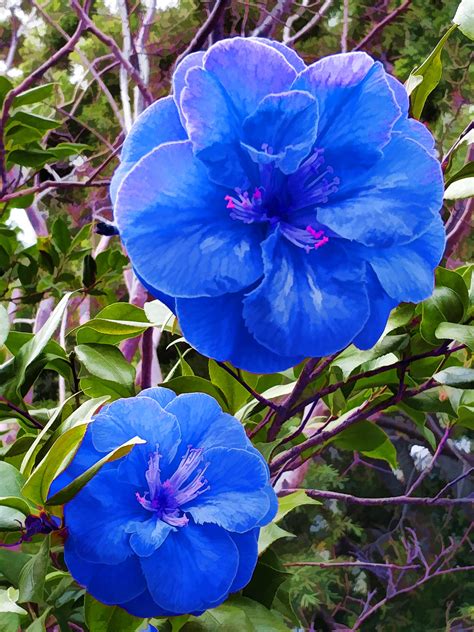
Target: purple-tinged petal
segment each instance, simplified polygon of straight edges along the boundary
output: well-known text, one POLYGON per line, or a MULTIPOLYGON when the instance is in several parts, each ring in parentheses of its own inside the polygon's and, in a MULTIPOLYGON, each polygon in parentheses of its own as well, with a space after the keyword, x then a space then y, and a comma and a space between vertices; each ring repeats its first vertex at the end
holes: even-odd
POLYGON ((169 295, 186 297, 219 295, 246 287, 261 276, 262 266, 260 246, 262 227, 232 220, 226 207, 225 196, 229 191, 210 182, 204 164, 193 157, 189 142, 162 145, 142 159, 126 177, 120 188, 116 208, 116 219, 122 239, 135 269, 148 285, 169 295))
POLYGON ((201 353, 219 361, 229 361, 233 365, 242 369, 258 373, 271 373, 285 370, 301 362, 305 356, 286 356, 277 354, 273 350, 263 346, 252 336, 244 322, 243 313, 243 303, 246 292, 230 294, 212 298, 177 299, 177 313, 184 337, 201 353))
POLYGON ((264 44, 271 47, 275 49, 283 55, 288 63, 299 73, 305 70, 306 66, 305 62, 301 58, 295 51, 284 44, 276 40, 269 39, 261 37, 252 37, 251 40, 264 44))
POLYGON ((168 96, 157 101, 144 110, 136 120, 124 142, 121 153, 121 162, 114 174, 110 186, 110 195, 113 203, 115 202, 118 189, 124 177, 138 161, 142 157, 163 143, 174 141, 186 140, 187 135, 178 117, 178 112, 172 97, 168 96))
POLYGON ((207 609, 210 603, 217 602, 227 595, 237 572, 239 561, 238 550, 231 537, 225 530, 213 525, 195 525, 191 523, 189 525, 169 534, 162 546, 151 557, 141 558, 140 562, 146 579, 148 588, 155 602, 164 609, 172 612, 185 613, 207 609))
POLYGON ((332 239, 320 249, 307 252, 301 248, 296 248, 279 234, 274 232, 264 243, 265 274, 262 283, 248 295, 244 302, 244 317, 248 327, 258 341, 284 355, 295 354, 316 357, 332 354, 349 344, 365 324, 369 313, 367 294, 362 282, 364 277, 363 269, 357 262, 349 261, 343 248, 332 239))
POLYGON ((181 100, 182 92, 186 85, 186 77, 187 73, 191 68, 198 67, 202 67, 203 58, 205 54, 203 50, 186 55, 184 58, 178 65, 174 71, 172 80, 173 92, 173 98, 177 107, 180 119, 184 127, 185 125, 185 118, 182 113, 181 106, 181 100))

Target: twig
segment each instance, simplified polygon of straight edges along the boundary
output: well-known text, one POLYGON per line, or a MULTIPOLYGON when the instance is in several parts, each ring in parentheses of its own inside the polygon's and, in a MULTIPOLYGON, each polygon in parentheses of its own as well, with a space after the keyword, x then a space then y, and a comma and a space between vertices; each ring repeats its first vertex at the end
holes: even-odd
POLYGON ((348 49, 348 41, 349 19, 349 4, 350 0, 344 0, 343 11, 343 21, 341 39, 341 52, 346 53, 348 49))
POLYGON ((388 563, 378 563, 358 561, 324 562, 317 562, 306 561, 302 562, 291 562, 282 564, 285 567, 317 567, 321 568, 344 567, 377 568, 397 570, 407 570, 420 568, 419 564, 400 565, 388 563))
POLYGON ((205 43, 207 38, 210 34, 220 19, 220 18, 227 6, 226 0, 216 0, 213 9, 206 20, 199 29, 190 43, 183 53, 177 59, 175 66, 177 66, 184 57, 191 53, 201 50, 205 43))
POLYGON ((257 392, 251 387, 236 373, 231 369, 223 362, 217 362, 217 364, 233 377, 237 381, 260 403, 267 407, 268 407, 275 411, 279 410, 279 406, 275 404, 271 401, 265 398, 257 392))
POLYGON ((280 21, 283 16, 289 12, 295 0, 278 0, 272 11, 268 14, 260 25, 256 27, 252 33, 252 36, 257 37, 270 37, 274 30, 277 22, 280 21))
POLYGON ((411 4, 412 0, 405 0, 400 6, 395 9, 389 14, 380 22, 374 26, 372 30, 354 47, 354 51, 360 50, 362 48, 367 47, 367 44, 371 42, 373 38, 377 36, 381 30, 383 30, 388 24, 394 20, 403 12, 408 9, 411 4))
POLYGON ((154 355, 155 351, 153 341, 153 327, 149 327, 142 333, 141 346, 141 374, 140 385, 142 390, 152 386, 152 368, 154 355))
POLYGON ((0 395, 0 402, 4 403, 7 407, 16 412, 33 424, 33 426, 41 430, 43 427, 40 423, 25 410, 21 409, 11 402, 4 397, 0 395))
POLYGON ((7 202, 23 196, 42 192, 49 189, 71 188, 80 187, 104 187, 110 185, 110 180, 102 180, 94 182, 90 182, 89 180, 80 182, 78 181, 62 181, 48 180, 41 183, 39 185, 24 189, 22 189, 10 194, 0 195, 0 202, 7 202))
MULTIPOLYGON (((436 500, 430 497, 415 497, 404 495, 380 498, 371 498, 359 497, 339 492, 310 489, 304 489, 303 491, 310 497, 314 499, 323 499, 338 500, 346 503, 367 506, 402 505, 447 506, 461 504, 474 504, 474 497, 458 498, 437 498, 436 500)), ((289 493, 301 490, 289 488, 284 491, 289 493)))
POLYGON ((293 44, 304 35, 314 28, 321 19, 329 9, 333 3, 333 0, 326 0, 319 10, 305 26, 292 36, 283 40, 286 45, 290 45, 293 44))
POLYGON ((431 472, 447 441, 448 441, 449 435, 451 431, 451 427, 448 425, 429 464, 421 473, 417 479, 413 483, 407 491, 405 495, 410 496, 418 488, 426 477, 431 472))

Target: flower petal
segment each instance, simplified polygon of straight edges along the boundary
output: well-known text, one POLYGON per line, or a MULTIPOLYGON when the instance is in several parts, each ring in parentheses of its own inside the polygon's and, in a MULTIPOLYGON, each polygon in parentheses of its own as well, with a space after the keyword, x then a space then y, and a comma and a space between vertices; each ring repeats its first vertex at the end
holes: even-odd
POLYGON ((213 45, 205 54, 203 63, 204 69, 215 76, 227 94, 237 115, 241 121, 255 110, 262 99, 270 93, 278 93, 288 90, 296 77, 296 72, 279 50, 255 39, 236 37, 235 38, 223 40, 213 45))
POLYGON ((188 446, 206 450, 216 446, 222 446, 246 449, 250 443, 247 438, 242 424, 229 414, 223 412, 216 400, 207 394, 199 393, 189 393, 180 395, 168 404, 166 411, 178 418, 182 434, 182 441, 174 463, 179 463, 188 446))
POLYGON ((158 444, 164 459, 173 459, 181 439, 181 431, 176 417, 167 412, 154 400, 148 397, 120 399, 110 404, 105 411, 97 416, 92 423, 92 436, 94 447, 102 452, 108 452, 136 436, 144 439, 147 443, 146 449, 154 451, 158 444))
POLYGON ((152 399, 158 403, 164 409, 172 400, 176 398, 176 394, 170 389, 163 387, 152 387, 142 390, 138 395, 138 397, 147 397, 152 399))
POLYGON ((131 535, 130 538, 130 545, 135 554, 141 557, 147 557, 154 553, 154 551, 160 547, 166 539, 171 531, 175 530, 175 528, 154 516, 145 522, 137 523, 130 528, 131 535))
POLYGON ((266 491, 268 484, 268 472, 258 455, 243 450, 232 448, 217 447, 204 451, 204 458, 207 465, 205 476, 209 484, 209 489, 182 507, 184 512, 191 514, 197 524, 212 523, 217 524, 227 530, 242 533, 259 525, 263 517, 267 515, 270 503, 270 498, 266 491))
POLYGON ((116 206, 116 219, 122 239, 135 269, 149 285, 169 295, 186 297, 219 295, 231 291, 236 291, 251 284, 261 275, 262 267, 260 244, 262 227, 237 222, 231 219, 225 204, 225 195, 229 191, 210 182, 204 165, 193 156, 189 142, 164 144, 143 158, 126 177, 120 188, 116 206))
POLYGON ((432 294, 434 287, 434 270, 441 260, 444 252, 446 238, 444 225, 438 213, 424 234, 410 243, 385 249, 370 249, 367 258, 375 272, 381 284, 388 295, 397 301, 407 301, 418 302, 427 298, 432 294))
POLYGON ((236 533, 231 533, 230 535, 238 549, 239 555, 239 565, 236 576, 230 589, 230 592, 235 592, 240 590, 248 584, 252 577, 258 558, 258 541, 259 529, 253 529, 245 533, 240 534, 236 533))
POLYGON ((358 148, 359 152, 364 148, 371 153, 385 145, 390 139, 390 133, 395 121, 400 117, 400 109, 397 104, 393 93, 389 86, 386 73, 381 64, 362 52, 355 52, 328 56, 311 65, 298 76, 292 88, 310 92, 317 99, 319 106, 319 116, 318 147, 358 148))
POLYGON ((140 618, 176 616, 179 613, 175 613, 165 610, 156 604, 147 588, 143 593, 126 602, 120 604, 126 611, 135 616, 140 618))
POLYGON ((173 98, 177 108, 181 122, 185 127, 185 118, 183 115, 181 108, 181 100, 182 92, 186 84, 186 77, 187 73, 191 68, 198 67, 202 67, 203 58, 205 53, 202 51, 187 54, 177 66, 174 71, 172 79, 173 91, 173 98))
POLYGON ((303 356, 288 357, 279 355, 256 341, 249 331, 245 324, 243 316, 243 303, 246 293, 240 292, 212 298, 182 299, 177 299, 177 313, 183 334, 190 344, 202 354, 220 361, 230 361, 232 365, 244 370, 259 373, 270 373, 282 371, 297 364, 303 360, 303 356))
POLYGON ((238 551, 230 536, 222 529, 213 525, 196 525, 191 524, 171 533, 161 547, 150 557, 139 559, 146 578, 148 588, 155 602, 164 609, 181 614, 199 610, 205 610, 209 605, 218 601, 226 596, 237 572, 239 561, 238 551))
POLYGON ((254 161, 258 163, 258 154, 263 154, 273 160, 276 166, 285 174, 294 172, 313 147, 317 133, 318 110, 317 101, 307 92, 296 90, 278 94, 271 94, 263 98, 255 112, 245 119, 243 126, 243 132, 242 141, 245 146, 249 146, 254 161))
POLYGON ((284 355, 294 354, 318 357, 330 354, 348 345, 362 328, 368 317, 369 312, 367 295, 363 285, 364 271, 357 261, 349 261, 342 247, 335 243, 337 239, 331 240, 320 249, 306 253, 304 249, 295 247, 275 232, 264 243, 265 276, 261 284, 247 296, 244 302, 244 316, 247 326, 259 342, 284 355))
POLYGON ((87 561, 114 565, 126 559, 131 553, 127 528, 134 523, 148 519, 147 513, 136 500, 134 488, 129 483, 118 482, 116 472, 112 471, 100 471, 70 502, 65 505, 65 520, 69 536, 75 540, 77 554, 87 561))
POLYGON ((277 40, 273 40, 261 37, 251 37, 252 41, 255 41, 266 45, 271 47, 275 49, 283 55, 288 63, 299 73, 306 69, 306 65, 299 55, 292 49, 277 40))
POLYGON ((167 142, 185 140, 187 135, 179 119, 177 109, 172 97, 168 96, 157 101, 144 110, 134 123, 124 142, 121 153, 120 165, 114 173, 110 186, 110 195, 113 203, 115 201, 118 189, 124 177, 138 161, 142 157, 161 144, 167 142))
POLYGON ((132 555, 118 564, 95 564, 84 560, 77 554, 72 540, 67 539, 65 544, 64 553, 65 562, 71 574, 78 583, 86 587, 87 591, 95 598, 105 604, 110 605, 122 604, 141 594, 146 587, 145 578, 137 557, 132 555))
POLYGON ((374 346, 384 331, 388 318, 392 309, 397 305, 397 301, 393 300, 383 289, 374 273, 369 267, 367 271, 367 290, 369 298, 370 313, 369 318, 363 328, 354 339, 353 343, 360 349, 369 349, 374 346))
POLYGON ((443 195, 443 179, 439 162, 434 158, 418 143, 395 132, 391 141, 383 150, 383 157, 367 170, 354 168, 349 158, 339 163, 335 171, 342 181, 338 191, 330 197, 328 203, 318 209, 318 220, 340 236, 366 245, 387 248, 398 243, 407 243, 423 233, 441 207, 443 195))

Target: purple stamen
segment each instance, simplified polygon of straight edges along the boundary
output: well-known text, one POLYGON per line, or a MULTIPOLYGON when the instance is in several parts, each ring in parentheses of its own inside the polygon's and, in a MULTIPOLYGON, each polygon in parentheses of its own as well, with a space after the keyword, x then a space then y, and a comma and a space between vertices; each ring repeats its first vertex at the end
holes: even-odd
POLYGON ((141 506, 148 511, 155 512, 159 519, 173 526, 179 527, 187 525, 188 519, 181 508, 181 506, 193 500, 210 488, 204 475, 209 464, 206 464, 197 471, 198 466, 202 463, 203 450, 189 447, 182 459, 177 469, 169 479, 162 483, 159 465, 160 455, 157 451, 152 454, 148 461, 148 468, 145 475, 149 490, 142 495, 137 492, 136 497, 141 506))

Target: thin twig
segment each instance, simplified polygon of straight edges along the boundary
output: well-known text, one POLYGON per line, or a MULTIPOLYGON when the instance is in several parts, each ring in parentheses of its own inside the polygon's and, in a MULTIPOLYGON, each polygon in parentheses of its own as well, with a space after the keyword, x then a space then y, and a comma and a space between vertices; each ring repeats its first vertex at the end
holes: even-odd
MULTIPOLYGON (((367 506, 402 505, 406 505, 445 506, 461 504, 474 504, 474 497, 456 498, 437 498, 436 500, 430 497, 413 497, 406 494, 392 497, 372 498, 359 497, 339 492, 311 489, 304 489, 303 491, 310 497, 314 499, 323 499, 338 500, 346 503, 367 506)), ((289 493, 302 490, 297 489, 289 488, 284 491, 289 493)))
POLYGON ((367 46, 387 25, 398 17, 402 13, 410 7, 412 0, 405 0, 400 6, 395 9, 382 20, 374 26, 370 32, 355 46, 353 50, 356 51, 367 46))
POLYGON ((177 59, 175 66, 177 66, 184 57, 191 53, 201 50, 205 44, 206 40, 220 19, 220 18, 227 6, 226 0, 216 0, 213 8, 205 22, 201 26, 188 46, 182 54, 177 59))

